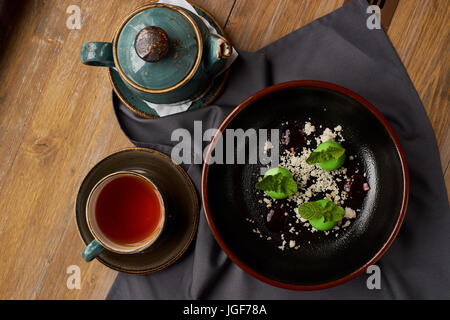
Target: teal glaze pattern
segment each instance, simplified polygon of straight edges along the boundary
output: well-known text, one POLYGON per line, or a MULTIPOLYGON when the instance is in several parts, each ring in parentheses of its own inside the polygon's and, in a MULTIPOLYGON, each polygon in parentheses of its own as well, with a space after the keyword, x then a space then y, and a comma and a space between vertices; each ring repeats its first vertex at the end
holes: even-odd
POLYGON ((218 74, 223 69, 224 65, 224 60, 222 60, 219 56, 219 52, 218 48, 222 39, 218 37, 211 35, 209 37, 209 41, 207 42, 208 62, 207 60, 208 68, 208 73, 211 74, 218 74))
POLYGON ((114 67, 114 62, 113 55, 112 44, 108 42, 90 42, 82 45, 81 54, 81 63, 88 65, 93 66, 114 67))
MULTIPOLYGON (((121 96, 121 100, 123 100, 137 113, 141 113, 148 117, 159 117, 159 114, 126 86, 119 73, 115 69, 111 68, 109 70, 114 88, 121 96)), ((202 107, 210 103, 217 95, 221 89, 224 82, 227 76, 228 71, 227 71, 214 78, 212 85, 203 96, 192 103, 188 110, 194 110, 202 107)), ((215 28, 217 33, 223 36, 219 25, 213 20, 200 8, 195 8, 198 14, 204 18, 215 28)))
POLYGON ((172 9, 155 7, 139 13, 129 20, 122 30, 118 39, 117 48, 118 61, 123 71, 131 81, 138 85, 146 88, 155 90, 168 88, 178 83, 184 79, 193 68, 198 52, 197 42, 194 29, 186 18, 172 9), (134 47, 134 43, 137 35, 141 30, 148 26, 155 26, 159 27, 165 31, 169 39, 169 51, 165 57, 160 61, 153 63, 147 62, 143 60, 138 56, 134 47))
POLYGON ((98 241, 94 239, 82 252, 82 257, 85 261, 89 262, 91 261, 99 255, 104 249, 104 248, 98 241))
MULTIPOLYGON (((157 90, 173 86, 183 80, 195 64, 198 50, 194 29, 187 19, 178 12, 167 7, 156 6, 151 4, 148 8, 138 13, 128 21, 118 36, 117 43, 118 61, 122 70, 132 82, 146 88, 157 90), (163 29, 167 34, 171 42, 171 47, 174 41, 179 48, 172 47, 169 51, 168 55, 161 60, 153 63, 144 61, 136 54, 134 46, 135 37, 148 24, 155 25, 163 29)), ((218 71, 222 70, 226 63, 226 58, 219 58, 217 52, 217 38, 211 35, 201 19, 195 14, 180 8, 193 19, 200 32, 203 43, 201 60, 192 77, 180 87, 163 93, 152 93, 137 89, 122 78, 122 88, 126 87, 125 92, 116 86, 116 90, 120 90, 121 96, 128 95, 134 98, 158 104, 175 104, 198 99, 211 88, 218 71)), ((88 60, 82 53, 82 62, 89 65, 107 65, 110 61, 104 62, 112 51, 106 52, 109 47, 105 46, 104 52, 101 56, 98 50, 91 50, 91 55, 88 60)), ((141 105, 136 108, 141 110, 141 105)), ((82 46, 87 48, 89 44, 82 46)))
MULTIPOLYGON (((120 77, 118 72, 111 68, 109 70, 114 87, 121 95, 120 99, 124 101, 128 106, 132 108, 134 112, 139 114, 142 113, 146 117, 158 117, 160 116, 155 109, 151 107, 142 99, 134 94, 124 83, 120 77)), ((205 106, 209 104, 218 94, 222 88, 222 86, 227 77, 227 71, 221 74, 213 80, 213 84, 202 97, 192 102, 192 103, 188 110, 194 110, 205 106)))

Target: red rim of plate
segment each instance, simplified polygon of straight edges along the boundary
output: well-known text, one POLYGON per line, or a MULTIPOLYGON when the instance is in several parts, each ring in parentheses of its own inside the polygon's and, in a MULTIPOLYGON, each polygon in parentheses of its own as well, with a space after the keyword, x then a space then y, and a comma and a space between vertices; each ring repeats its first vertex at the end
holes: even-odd
POLYGON ((329 288, 346 282, 356 277, 361 274, 371 265, 378 261, 391 245, 398 233, 404 219, 409 195, 409 176, 406 159, 398 138, 393 129, 383 115, 369 102, 357 94, 343 87, 330 83, 320 81, 306 80, 298 80, 277 84, 264 89, 254 94, 245 100, 234 109, 221 124, 216 134, 213 138, 206 154, 202 171, 202 184, 201 188, 202 200, 206 217, 209 227, 218 243, 222 249, 234 263, 246 272, 260 280, 271 285, 292 290, 316 290, 329 288), (213 221, 207 197, 207 178, 210 158, 217 142, 218 136, 222 134, 232 120, 244 109, 257 100, 270 93, 292 87, 316 87, 328 89, 345 95, 357 101, 369 110, 383 125, 393 141, 398 153, 402 167, 403 179, 403 189, 402 206, 395 226, 391 234, 380 250, 366 263, 355 271, 343 277, 333 281, 314 285, 299 285, 282 282, 271 279, 257 272, 241 261, 227 246, 220 235, 213 221))

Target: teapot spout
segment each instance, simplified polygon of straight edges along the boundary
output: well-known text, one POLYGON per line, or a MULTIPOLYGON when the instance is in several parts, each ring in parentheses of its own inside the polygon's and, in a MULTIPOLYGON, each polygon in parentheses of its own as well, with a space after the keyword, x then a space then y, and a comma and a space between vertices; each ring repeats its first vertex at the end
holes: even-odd
POLYGON ((210 75, 214 76, 222 70, 225 65, 226 60, 231 56, 233 50, 231 46, 228 41, 220 37, 214 35, 210 35, 209 45, 208 66, 208 71, 210 75))

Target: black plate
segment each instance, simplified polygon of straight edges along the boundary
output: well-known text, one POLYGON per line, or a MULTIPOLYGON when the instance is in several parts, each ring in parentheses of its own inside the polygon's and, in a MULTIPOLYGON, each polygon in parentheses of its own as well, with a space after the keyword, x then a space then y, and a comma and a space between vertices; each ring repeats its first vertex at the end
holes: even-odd
MULTIPOLYGON (((268 283, 285 288, 301 290, 321 289, 342 283, 361 273, 385 252, 397 234, 405 214, 408 195, 408 176, 405 158, 397 137, 385 118, 372 105, 356 94, 346 89, 332 84, 315 81, 294 81, 273 86, 257 93, 239 105, 221 125, 220 130, 241 128, 245 130, 252 128, 280 128, 282 123, 288 120, 303 120, 309 118, 316 124, 331 128, 342 125, 346 142, 360 160, 371 188, 364 199, 363 208, 349 228, 337 237, 328 237, 315 241, 301 243, 298 251, 290 250, 280 251, 273 242, 255 236, 251 229, 257 227, 263 231, 267 229, 261 215, 266 213, 257 204, 258 198, 254 187, 261 165, 234 165, 206 164, 215 144, 210 149, 203 168, 202 187, 202 196, 208 223, 217 241, 232 260, 247 272, 268 283), (248 225, 246 218, 255 219, 255 225, 248 225)), ((226 134, 222 145, 226 145, 226 134)))

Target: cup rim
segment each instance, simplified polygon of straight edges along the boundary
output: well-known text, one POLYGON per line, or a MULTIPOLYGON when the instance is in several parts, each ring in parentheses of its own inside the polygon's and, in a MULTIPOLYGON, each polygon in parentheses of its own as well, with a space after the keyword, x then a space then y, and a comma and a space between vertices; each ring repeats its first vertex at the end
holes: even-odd
MULTIPOLYGON (((86 221, 88 228, 95 240, 99 242, 106 250, 120 254, 132 254, 140 252, 146 249, 152 245, 159 238, 163 231, 165 224, 165 218, 166 210, 164 198, 158 186, 149 178, 135 171, 130 171, 122 170, 120 171, 116 171, 105 176, 98 181, 91 190, 86 201, 85 210, 86 221), (120 175, 124 175, 124 174, 136 176, 144 180, 153 186, 156 191, 158 197, 161 202, 162 212, 162 216, 160 224, 159 231, 151 237, 149 241, 140 246, 136 247, 136 249, 128 251, 125 251, 113 248, 105 243, 94 229, 91 220, 89 216, 89 210, 88 210, 92 195, 97 188, 107 179, 113 176, 120 175)), ((113 239, 109 241, 114 242, 113 239)))

